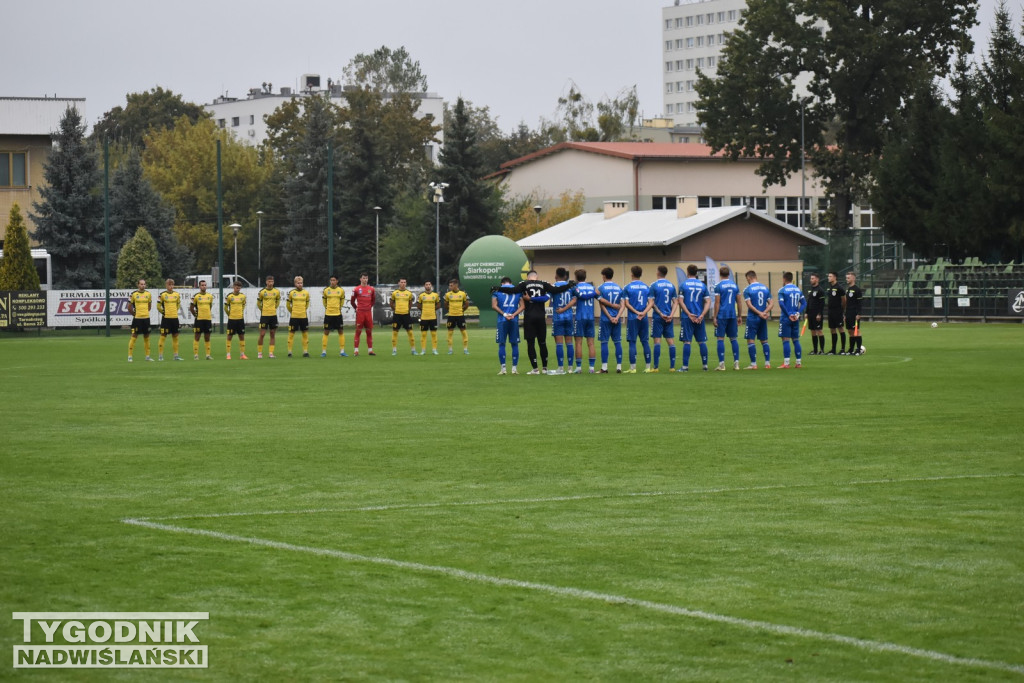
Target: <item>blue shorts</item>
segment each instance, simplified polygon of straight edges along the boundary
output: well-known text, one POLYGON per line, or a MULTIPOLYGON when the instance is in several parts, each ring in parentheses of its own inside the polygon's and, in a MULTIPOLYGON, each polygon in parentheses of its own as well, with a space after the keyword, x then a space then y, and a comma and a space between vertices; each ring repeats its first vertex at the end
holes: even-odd
POLYGON ((574 321, 571 317, 566 320, 553 320, 552 327, 552 332, 553 336, 573 337, 574 321))
POLYGON ((627 341, 634 342, 638 340, 648 341, 650 326, 646 318, 641 319, 627 319, 627 341))
POLYGON ((621 343, 621 321, 614 324, 602 317, 600 323, 599 341, 604 342, 612 341, 617 344, 621 343))
POLYGON ((652 318, 653 322, 651 336, 656 339, 663 338, 672 339, 674 336, 674 319, 666 323, 656 311, 652 318))
POLYGON ((738 323, 736 318, 720 318, 716 320, 715 331, 715 336, 719 338, 729 337, 730 338, 736 338, 738 334, 738 323))
POLYGON ((519 333, 519 324, 518 317, 510 320, 499 318, 497 322, 496 337, 496 343, 504 345, 507 342, 513 344, 519 344, 520 340, 519 333))
POLYGON ((800 335, 800 324, 799 320, 794 322, 788 319, 788 317, 785 317, 779 320, 779 331, 778 336, 782 338, 797 339, 800 335))
POLYGON ((580 338, 595 338, 594 318, 585 318, 581 319, 576 319, 573 336, 580 338))
POLYGON ((688 343, 695 339, 700 343, 707 343, 707 337, 706 326, 703 321, 699 323, 693 323, 687 315, 681 321, 681 328, 680 341, 688 343))
POLYGON ((767 341, 768 337, 767 321, 758 317, 748 317, 746 324, 744 339, 749 340, 754 340, 767 341))

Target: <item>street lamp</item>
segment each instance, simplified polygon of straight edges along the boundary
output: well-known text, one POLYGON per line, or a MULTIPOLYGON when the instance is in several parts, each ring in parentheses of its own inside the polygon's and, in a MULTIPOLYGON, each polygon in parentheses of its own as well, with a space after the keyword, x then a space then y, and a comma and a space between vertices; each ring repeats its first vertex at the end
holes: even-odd
POLYGON ((242 226, 238 223, 234 223, 229 226, 233 231, 234 237, 234 277, 237 278, 238 274, 238 257, 237 240, 239 231, 242 226))
POLYGON ((539 227, 540 217, 543 207, 538 204, 532 207, 536 215, 537 223, 538 227, 539 227))
POLYGON ((261 241, 262 221, 263 211, 260 210, 256 212, 258 219, 258 254, 257 277, 256 281, 257 283, 261 282, 261 241))
POLYGON ((439 272, 440 268, 439 233, 439 217, 440 203, 444 203, 443 191, 450 185, 447 183, 438 183, 432 182, 428 185, 434 190, 433 196, 433 200, 436 206, 436 257, 435 286, 439 286, 440 278, 439 272))
POLYGON ((373 209, 375 212, 376 234, 376 246, 375 251, 376 255, 375 276, 375 287, 379 288, 380 284, 379 271, 379 213, 383 208, 379 206, 374 206, 373 209))

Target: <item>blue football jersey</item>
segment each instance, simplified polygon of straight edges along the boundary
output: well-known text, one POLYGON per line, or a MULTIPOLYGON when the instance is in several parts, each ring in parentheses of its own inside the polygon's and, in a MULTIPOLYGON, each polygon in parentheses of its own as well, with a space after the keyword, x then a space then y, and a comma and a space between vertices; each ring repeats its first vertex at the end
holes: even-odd
MULTIPOLYGON (((571 308, 562 313, 556 313, 557 309, 566 307, 573 297, 572 289, 564 292, 554 295, 552 304, 553 312, 552 320, 556 322, 573 320, 573 309, 571 308)), ((567 281, 557 281, 553 283, 556 286, 561 286, 567 284, 567 281)))
MULTIPOLYGON (((649 294, 649 289, 648 285, 638 280, 632 281, 623 288, 623 295, 629 302, 632 307, 638 311, 642 311, 646 307, 649 294)), ((628 315, 627 320, 637 320, 637 315, 633 311, 628 309, 628 315)))
MULTIPOLYGON (((773 299, 767 286, 759 282, 754 282, 746 287, 743 292, 743 298, 757 309, 763 312, 773 299)), ((759 318, 758 314, 748 310, 748 316, 754 318, 759 318)))
MULTIPOLYGON (((622 297, 622 289, 617 283, 609 281, 603 283, 598 287, 599 297, 613 304, 618 304, 622 297)), ((601 314, 601 318, 605 320, 610 320, 610 317, 602 306, 601 314)))
POLYGON ((705 302, 710 296, 709 292, 705 284, 697 278, 689 278, 681 284, 679 295, 686 307, 686 309, 691 315, 700 316, 704 308, 705 302))
POLYGON ((719 298, 718 318, 725 319, 736 319, 736 300, 739 293, 739 289, 737 284, 731 280, 724 280, 715 285, 715 293, 719 298))
POLYGON ((778 298, 782 314, 787 317, 791 315, 802 313, 806 306, 806 299, 801 289, 791 282, 783 286, 778 293, 778 298))
POLYGON ((577 300, 575 307, 576 320, 594 319, 594 307, 597 296, 597 291, 591 283, 585 282, 580 282, 571 291, 577 300))
POLYGON ((498 291, 492 294, 492 298, 496 299, 499 307, 503 313, 510 314, 514 314, 518 309, 520 300, 522 295, 518 293, 506 293, 498 291))
POLYGON ((654 306, 656 313, 666 316, 671 314, 674 300, 677 296, 676 292, 676 288, 671 282, 666 279, 659 279, 652 283, 649 289, 648 298, 654 300, 654 306))

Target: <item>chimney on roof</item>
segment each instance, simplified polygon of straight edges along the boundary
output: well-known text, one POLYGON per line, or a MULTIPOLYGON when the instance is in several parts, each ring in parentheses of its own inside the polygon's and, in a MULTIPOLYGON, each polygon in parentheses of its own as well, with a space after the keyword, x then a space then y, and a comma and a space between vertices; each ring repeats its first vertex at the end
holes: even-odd
POLYGON ((628 212, 629 208, 629 202, 622 200, 616 200, 614 201, 605 201, 603 204, 604 219, 610 219, 628 212))
POLYGON ((693 196, 677 196, 677 218, 687 218, 696 215, 698 207, 697 197, 693 196))

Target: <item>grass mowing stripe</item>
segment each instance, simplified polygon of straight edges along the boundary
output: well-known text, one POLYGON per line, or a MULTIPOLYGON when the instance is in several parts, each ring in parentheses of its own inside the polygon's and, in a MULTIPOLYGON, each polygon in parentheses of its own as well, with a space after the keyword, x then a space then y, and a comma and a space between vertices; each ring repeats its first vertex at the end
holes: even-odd
POLYGON ((726 487, 697 489, 675 492, 637 492, 617 494, 588 494, 530 498, 398 504, 386 504, 346 508, 331 508, 213 513, 183 515, 138 517, 133 519, 146 521, 155 520, 213 519, 230 517, 323 514, 419 509, 432 509, 450 507, 505 505, 627 498, 700 495, 718 493, 734 493, 809 488, 859 486, 939 481, 1018 477, 1023 475, 1016 473, 990 473, 892 479, 883 479, 824 483, 768 485, 748 487, 726 487))
POLYGON ((1004 662, 961 657, 945 653, 881 641, 870 640, 761 621, 751 620, 666 604, 577 588, 559 586, 500 577, 448 567, 364 555, 337 550, 292 544, 284 542, 193 528, 162 524, 135 518, 121 520, 126 524, 162 531, 200 536, 280 550, 311 554, 353 562, 368 563, 417 572, 438 574, 461 580, 503 587, 541 592, 558 596, 627 606, 781 635, 826 641, 846 645, 873 652, 902 654, 952 665, 985 668, 1024 674, 1024 665, 1016 665, 1004 662))

